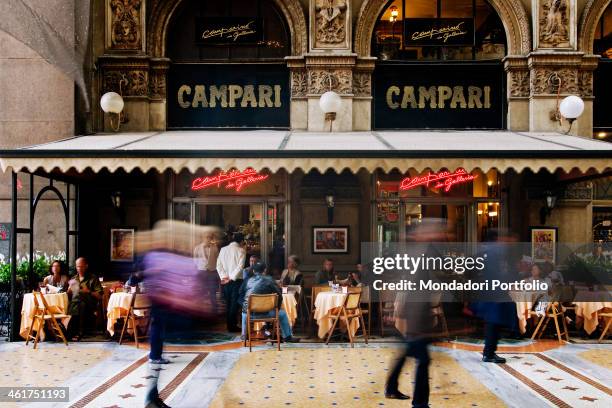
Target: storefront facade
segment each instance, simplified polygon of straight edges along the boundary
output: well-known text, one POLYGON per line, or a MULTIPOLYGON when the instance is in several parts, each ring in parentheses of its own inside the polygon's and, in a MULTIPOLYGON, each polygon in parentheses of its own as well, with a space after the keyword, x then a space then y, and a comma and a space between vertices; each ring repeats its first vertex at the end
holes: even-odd
MULTIPOLYGON (((87 87, 91 109, 80 126, 95 135, 33 149, 0 152, 3 170, 28 172, 79 185, 77 227, 69 227, 71 254, 88 255, 108 277, 123 277, 132 266, 111 261, 111 228, 148 229, 159 219, 172 218, 200 225, 218 225, 224 232, 244 231, 249 254, 258 255, 279 274, 289 254, 298 254, 308 278, 330 257, 341 271, 350 270, 359 262, 361 242, 406 242, 414 226, 428 218, 445 220, 448 241, 481 242, 490 229, 507 228, 520 240, 529 241, 530 226, 556 227, 560 243, 611 240, 612 181, 609 145, 588 139, 606 133, 604 91, 607 65, 600 57, 611 34, 606 10, 610 1, 565 1, 562 8, 551 11, 548 3, 522 0, 397 0, 329 1, 273 0, 210 2, 187 0, 126 2, 120 8, 114 0, 94 1, 87 87), (561 97, 579 95, 585 102, 585 112, 572 126, 553 117, 561 97), (116 117, 100 110, 100 96, 113 90, 126 101, 118 133, 116 117), (319 105, 321 95, 330 90, 341 96, 341 103, 332 122, 319 105), (552 196, 557 205, 545 207, 552 196)), ((33 251, 32 242, 18 237, 29 228, 13 229, 13 254, 33 251)), ((16 198, 18 181, 27 186, 25 173, 14 173, 12 193, 16 198)), ((5 215, 18 212, 7 200, 5 215)), ((17 199, 27 201, 26 188, 17 199)))

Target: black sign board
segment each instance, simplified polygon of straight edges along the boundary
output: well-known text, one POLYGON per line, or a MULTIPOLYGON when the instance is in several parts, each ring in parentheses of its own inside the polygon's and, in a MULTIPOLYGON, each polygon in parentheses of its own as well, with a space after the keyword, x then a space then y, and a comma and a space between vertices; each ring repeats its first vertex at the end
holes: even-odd
POLYGON ((289 82, 289 74, 286 64, 261 63, 263 64, 173 64, 170 68, 168 76, 168 127, 173 129, 226 127, 231 128, 245 127, 250 128, 288 128, 290 107, 289 82))
POLYGON ((505 86, 503 65, 499 63, 419 63, 379 63, 374 72, 374 129, 460 129, 469 128, 492 129, 503 129, 505 124, 505 86))
POLYGON ((202 45, 222 45, 245 44, 255 44, 264 40, 263 25, 263 20, 258 18, 240 17, 205 17, 196 19, 195 36, 196 43, 202 45))
POLYGON ((471 18, 409 18, 404 20, 404 45, 408 47, 413 46, 472 46, 474 43, 474 20, 471 18))

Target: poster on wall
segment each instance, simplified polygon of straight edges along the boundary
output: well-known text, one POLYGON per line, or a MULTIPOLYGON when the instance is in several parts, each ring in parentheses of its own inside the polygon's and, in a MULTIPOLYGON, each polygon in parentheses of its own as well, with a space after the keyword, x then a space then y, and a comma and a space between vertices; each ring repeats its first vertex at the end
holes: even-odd
POLYGON ((505 129, 506 104, 505 75, 502 62, 486 62, 402 63, 387 62, 378 64, 373 74, 374 78, 374 129, 505 129))
POLYGON ((404 44, 407 47, 422 46, 470 46, 474 45, 474 20, 471 18, 408 18, 404 20, 404 44))
POLYGON ((545 262, 550 262, 555 264, 556 258, 557 228, 551 227, 530 227, 530 234, 532 258, 534 263, 545 262))
POLYGON ((168 75, 168 129, 179 129, 218 128, 289 128, 290 95, 289 90, 289 72, 286 64, 271 63, 235 64, 218 64, 176 63, 170 67, 168 75))
POLYGON ((135 228, 112 228, 110 231, 110 236, 111 252, 110 254, 111 262, 133 262, 134 260, 135 228))
POLYGON ((332 226, 316 227, 313 227, 313 253, 348 253, 349 249, 348 235, 349 231, 349 226, 332 226))

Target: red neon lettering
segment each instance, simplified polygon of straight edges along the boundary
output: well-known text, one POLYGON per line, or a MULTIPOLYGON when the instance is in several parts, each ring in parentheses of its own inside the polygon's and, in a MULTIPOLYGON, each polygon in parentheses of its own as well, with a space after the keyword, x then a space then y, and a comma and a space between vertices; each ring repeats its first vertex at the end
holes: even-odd
POLYGON ((402 190, 407 190, 415 188, 419 186, 431 187, 435 189, 439 189, 443 188, 445 192, 450 191, 453 186, 470 182, 477 178, 477 175, 469 174, 464 168, 460 168, 452 173, 448 171, 442 171, 438 173, 429 173, 424 176, 416 176, 412 178, 406 178, 402 180, 399 189, 402 190))
POLYGON ((201 178, 197 178, 193 180, 191 188, 192 191, 202 190, 211 187, 215 186, 219 188, 223 187, 227 189, 234 189, 238 192, 247 185, 263 181, 270 176, 266 174, 260 174, 252 168, 248 168, 243 171, 235 170, 231 170, 227 172, 222 171, 213 176, 208 176, 201 178))

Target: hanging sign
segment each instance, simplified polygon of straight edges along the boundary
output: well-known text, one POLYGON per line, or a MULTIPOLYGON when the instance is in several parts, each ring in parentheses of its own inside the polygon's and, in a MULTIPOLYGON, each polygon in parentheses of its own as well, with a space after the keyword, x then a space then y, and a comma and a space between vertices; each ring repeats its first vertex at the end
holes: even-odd
POLYGON ((470 174, 464 168, 458 168, 455 172, 443 171, 436 173, 431 173, 431 172, 424 176, 409 177, 402 180, 399 189, 402 190, 408 190, 422 186, 435 189, 443 189, 444 192, 449 192, 454 186, 470 182, 477 178, 477 175, 470 174))
POLYGON ((474 20, 471 18, 409 18, 404 20, 404 46, 470 46, 474 45, 474 20))
POLYGON ((221 171, 213 176, 209 176, 194 179, 192 183, 191 190, 196 191, 214 187, 219 188, 232 189, 239 193, 245 186, 261 182, 267 179, 270 175, 259 173, 252 168, 248 168, 243 171, 235 170, 231 170, 227 172, 221 171))
POLYGON ((237 17, 207 17, 196 19, 195 39, 197 44, 202 45, 226 45, 253 44, 263 41, 264 37, 262 20, 257 18, 237 17))

